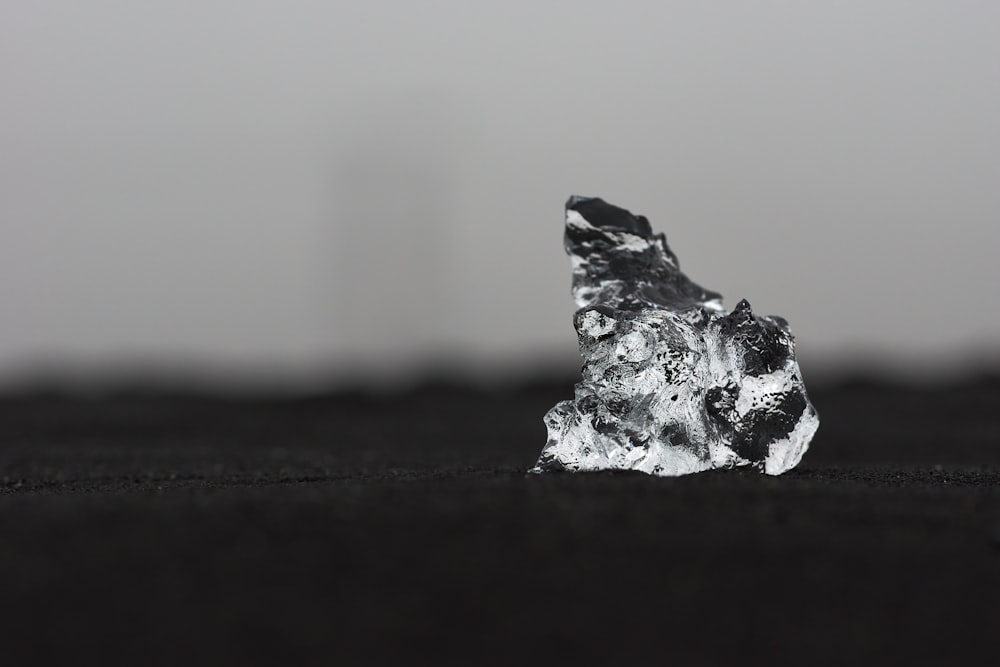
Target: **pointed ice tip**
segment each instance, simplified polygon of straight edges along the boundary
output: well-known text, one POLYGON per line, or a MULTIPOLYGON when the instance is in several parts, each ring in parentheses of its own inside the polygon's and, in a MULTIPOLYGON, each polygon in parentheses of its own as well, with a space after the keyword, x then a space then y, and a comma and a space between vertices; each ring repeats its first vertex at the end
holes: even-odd
POLYGON ((652 230, 648 221, 644 216, 636 216, 629 211, 611 204, 598 197, 588 197, 573 195, 566 201, 566 210, 578 212, 593 227, 621 230, 645 238, 651 238, 652 230))
POLYGON ((589 197, 577 195, 571 195, 565 205, 566 210, 571 210, 579 204, 595 199, 594 197, 589 197))

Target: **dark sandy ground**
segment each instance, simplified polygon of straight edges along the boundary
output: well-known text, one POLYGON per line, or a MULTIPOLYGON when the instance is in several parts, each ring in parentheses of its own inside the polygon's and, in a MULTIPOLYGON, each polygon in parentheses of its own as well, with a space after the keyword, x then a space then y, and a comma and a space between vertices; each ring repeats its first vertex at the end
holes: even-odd
POLYGON ((803 664, 981 664, 996 659, 1000 641, 1000 381, 987 379, 959 386, 911 389, 856 382, 811 392, 823 425, 801 468, 777 479, 742 470, 664 480, 628 474, 525 476, 544 442, 543 412, 571 392, 571 381, 495 392, 440 386, 388 397, 343 394, 303 399, 224 400, 179 394, 128 392, 100 399, 48 395, 0 398, 0 609, 0 665, 83 663, 99 657, 104 664, 539 664, 751 664, 762 661, 803 664))

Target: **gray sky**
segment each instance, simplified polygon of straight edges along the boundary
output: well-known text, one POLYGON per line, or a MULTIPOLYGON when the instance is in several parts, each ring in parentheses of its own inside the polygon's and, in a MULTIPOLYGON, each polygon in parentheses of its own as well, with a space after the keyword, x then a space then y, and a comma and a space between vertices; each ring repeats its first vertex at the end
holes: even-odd
POLYGON ((223 371, 262 367, 295 374, 348 359, 361 366, 376 358, 406 364, 430 354, 504 364, 534 358, 574 359, 568 262, 561 250, 562 203, 570 193, 597 195, 647 216, 668 239, 691 278, 725 295, 728 306, 747 296, 756 310, 789 318, 805 359, 832 361, 850 350, 868 350, 920 364, 1000 340, 997 251, 1000 246, 1000 3, 990 1, 728 2, 330 2, 1 0, 0 5, 0 79, 4 106, 0 144, 0 380, 41 362, 99 367, 121 363, 208 364, 223 371))

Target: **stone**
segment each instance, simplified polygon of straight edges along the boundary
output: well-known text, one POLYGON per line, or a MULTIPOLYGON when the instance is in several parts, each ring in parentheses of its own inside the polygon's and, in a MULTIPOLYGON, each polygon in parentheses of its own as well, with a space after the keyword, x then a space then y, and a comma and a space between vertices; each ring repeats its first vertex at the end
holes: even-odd
POLYGON ((549 438, 532 472, 628 470, 664 476, 676 476, 713 469, 751 466, 773 476, 783 473, 798 465, 819 425, 818 415, 808 398, 795 355, 795 341, 782 317, 756 315, 744 299, 731 312, 724 309, 721 295, 697 285, 684 274, 663 233, 653 233, 649 220, 597 198, 573 196, 566 203, 565 249, 572 259, 572 294, 579 308, 573 317, 584 368, 573 399, 560 402, 544 416, 549 438))

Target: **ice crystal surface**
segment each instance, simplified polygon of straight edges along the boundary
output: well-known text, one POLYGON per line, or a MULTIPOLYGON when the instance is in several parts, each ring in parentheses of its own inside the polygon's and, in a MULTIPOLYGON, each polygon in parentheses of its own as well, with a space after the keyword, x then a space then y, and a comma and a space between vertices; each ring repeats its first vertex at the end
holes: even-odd
POLYGON ((572 294, 579 308, 573 318, 583 362, 582 379, 575 387, 575 398, 558 403, 544 416, 549 438, 533 472, 555 471, 632 470, 673 477, 715 468, 751 466, 776 476, 798 465, 819 425, 817 414, 807 397, 787 322, 780 317, 755 315, 746 299, 727 312, 720 294, 702 288, 684 276, 662 233, 654 234, 648 220, 596 198, 572 196, 566 204, 565 247, 573 262, 572 294))

